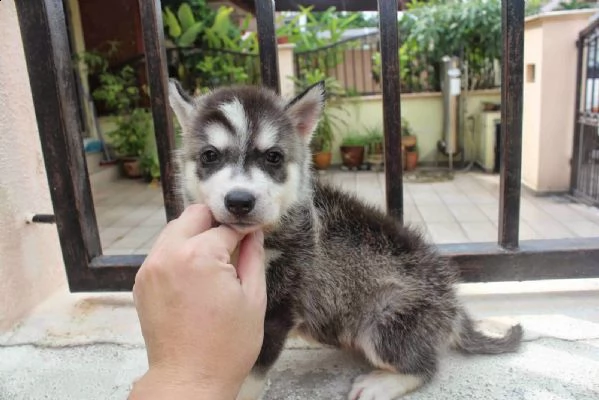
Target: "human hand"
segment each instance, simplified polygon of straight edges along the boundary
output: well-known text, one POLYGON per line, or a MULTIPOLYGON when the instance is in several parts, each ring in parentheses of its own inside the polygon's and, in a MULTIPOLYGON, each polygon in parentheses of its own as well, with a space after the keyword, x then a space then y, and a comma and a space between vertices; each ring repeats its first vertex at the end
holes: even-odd
POLYGON ((205 205, 192 205, 185 210, 179 218, 169 223, 160 235, 136 276, 133 294, 148 355, 149 371, 135 384, 130 398, 188 398, 233 399, 257 358, 262 344, 266 303, 263 238, 261 231, 243 237, 233 229, 223 226, 212 228, 212 215, 205 205), (238 267, 230 265, 231 254, 239 244, 238 267))

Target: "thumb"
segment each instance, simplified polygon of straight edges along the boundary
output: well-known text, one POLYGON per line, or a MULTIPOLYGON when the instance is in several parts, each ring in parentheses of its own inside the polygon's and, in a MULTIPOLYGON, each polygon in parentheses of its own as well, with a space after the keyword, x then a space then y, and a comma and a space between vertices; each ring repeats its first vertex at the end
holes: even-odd
POLYGON ((247 235, 242 241, 239 247, 239 254, 237 270, 237 274, 246 293, 253 297, 264 296, 266 291, 265 272, 265 259, 263 243, 264 239, 262 231, 257 231, 250 235, 247 235))

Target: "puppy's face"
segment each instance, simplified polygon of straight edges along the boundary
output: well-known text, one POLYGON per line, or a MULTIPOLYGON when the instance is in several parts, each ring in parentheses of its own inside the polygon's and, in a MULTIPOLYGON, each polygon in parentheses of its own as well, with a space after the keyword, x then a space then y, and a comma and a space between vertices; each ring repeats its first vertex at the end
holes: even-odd
POLYGON ((179 151, 179 160, 181 171, 181 190, 189 203, 202 203, 209 206, 217 222, 228 225, 244 233, 275 225, 288 208, 301 199, 307 189, 307 176, 311 160, 309 143, 324 103, 324 86, 320 84, 315 85, 288 103, 272 92, 263 88, 251 87, 225 88, 193 99, 186 95, 176 81, 171 80, 169 87, 169 101, 183 130, 182 147, 179 151))

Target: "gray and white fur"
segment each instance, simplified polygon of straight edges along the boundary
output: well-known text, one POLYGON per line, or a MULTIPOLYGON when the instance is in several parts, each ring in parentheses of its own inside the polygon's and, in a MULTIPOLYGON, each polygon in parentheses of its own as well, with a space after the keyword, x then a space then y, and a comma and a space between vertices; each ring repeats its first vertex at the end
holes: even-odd
POLYGON ((219 223, 229 225, 242 232, 264 229, 268 265, 266 271, 268 303, 265 322, 265 336, 259 358, 239 395, 238 400, 260 399, 267 372, 279 357, 287 337, 293 331, 311 340, 361 354, 375 368, 372 373, 356 378, 347 399, 389 400, 399 398, 428 382, 436 373, 439 353, 450 347, 464 353, 491 354, 517 351, 524 332, 518 323, 502 337, 492 337, 479 332, 457 298, 454 286, 458 277, 457 269, 416 231, 351 195, 319 182, 311 167, 310 141, 325 102, 324 83, 316 84, 289 102, 264 87, 225 87, 195 98, 189 97, 175 80, 169 82, 169 100, 182 128, 182 145, 177 155, 180 174, 180 187, 186 203, 206 203, 219 223))

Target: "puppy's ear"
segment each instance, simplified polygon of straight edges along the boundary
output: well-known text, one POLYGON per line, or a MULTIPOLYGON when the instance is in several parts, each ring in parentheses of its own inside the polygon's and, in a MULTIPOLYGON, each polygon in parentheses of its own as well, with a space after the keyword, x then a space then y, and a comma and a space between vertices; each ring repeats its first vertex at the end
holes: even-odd
POLYGON ((325 104, 325 85, 323 80, 311 86, 288 103, 285 108, 287 113, 291 119, 297 132, 301 135, 302 139, 307 143, 309 143, 320 117, 325 104))
POLYGON ((194 100, 182 87, 180 83, 176 79, 170 78, 169 81, 169 91, 168 96, 170 105, 176 116, 181 126, 186 126, 190 118, 194 108, 194 100))

